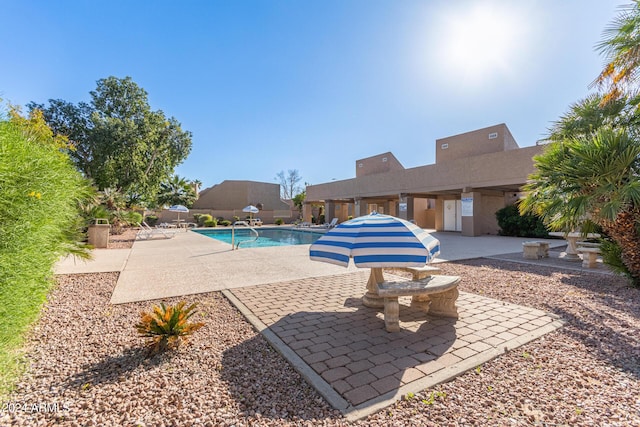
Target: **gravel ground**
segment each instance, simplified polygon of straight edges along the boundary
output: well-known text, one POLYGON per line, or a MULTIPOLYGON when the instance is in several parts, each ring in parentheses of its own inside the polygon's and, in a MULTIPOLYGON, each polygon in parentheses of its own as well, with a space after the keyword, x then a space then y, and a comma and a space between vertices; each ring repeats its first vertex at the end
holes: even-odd
MULTIPOLYGON (((0 425, 203 426, 342 426, 347 424, 241 316, 219 292, 184 298, 199 303, 197 318, 207 324, 174 354, 147 358, 133 327, 141 310, 149 310, 151 302, 111 306, 108 302, 117 278, 117 273, 58 276, 59 286, 53 291, 39 323, 28 340, 27 351, 31 366, 0 415, 0 425)), ((566 326, 435 388, 416 394, 354 424, 376 426, 427 426, 536 425, 623 426, 640 425, 640 291, 626 286, 620 278, 493 260, 481 259, 460 263, 442 264, 443 273, 464 276, 460 289, 560 314, 567 322, 566 326)))
POLYGON ((135 240, 139 228, 127 228, 120 234, 111 234, 109 237, 108 249, 124 249, 131 248, 135 240))

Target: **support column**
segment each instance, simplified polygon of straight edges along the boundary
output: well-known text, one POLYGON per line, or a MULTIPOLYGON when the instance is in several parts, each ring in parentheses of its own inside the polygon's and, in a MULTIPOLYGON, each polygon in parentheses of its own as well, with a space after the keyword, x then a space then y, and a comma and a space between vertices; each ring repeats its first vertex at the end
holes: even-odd
POLYGON ((304 203, 302 207, 302 218, 303 222, 311 223, 313 214, 312 213, 312 205, 308 203, 304 203))
POLYGON ((391 205, 389 201, 385 201, 383 205, 384 214, 389 215, 393 215, 393 214, 390 207, 391 205))
POLYGON ((482 199, 482 193, 475 191, 470 191, 461 193, 461 203, 462 211, 461 215, 462 229, 461 235, 468 236, 472 237, 481 235, 482 199))
POLYGON ((328 200, 330 201, 325 201, 325 207, 324 211, 325 219, 325 223, 327 223, 331 222, 334 217, 336 217, 336 204, 334 201, 328 200))
POLYGON ((403 194, 399 194, 398 213, 398 217, 405 220, 409 221, 414 220, 414 197, 403 194))
POLYGON ((361 198, 355 198, 354 201, 354 212, 353 214, 354 218, 357 217, 362 216, 364 211, 364 207, 366 207, 366 203, 363 202, 361 198))

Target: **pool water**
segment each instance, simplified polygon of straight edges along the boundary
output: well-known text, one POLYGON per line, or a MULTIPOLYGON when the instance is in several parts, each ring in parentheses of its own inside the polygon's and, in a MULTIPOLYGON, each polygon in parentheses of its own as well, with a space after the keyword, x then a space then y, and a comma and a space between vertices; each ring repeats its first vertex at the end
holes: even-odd
MULTIPOLYGON (((243 227, 235 229, 235 244, 241 243, 239 248, 248 248, 297 245, 311 244, 324 234, 322 233, 300 230, 281 228, 254 228, 259 234, 258 239, 254 241, 255 237, 251 230, 243 227)), ((232 231, 230 227, 224 229, 192 230, 205 236, 219 240, 226 243, 231 244, 232 238, 232 231)))

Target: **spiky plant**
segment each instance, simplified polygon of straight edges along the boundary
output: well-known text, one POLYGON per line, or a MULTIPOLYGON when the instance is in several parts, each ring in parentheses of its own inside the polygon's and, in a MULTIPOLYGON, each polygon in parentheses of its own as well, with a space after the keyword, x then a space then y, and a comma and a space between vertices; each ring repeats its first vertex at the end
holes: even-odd
POLYGON ((173 306, 167 306, 163 303, 158 306, 154 306, 151 312, 141 312, 141 321, 136 326, 138 333, 143 337, 148 339, 147 343, 152 353, 177 348, 181 343, 186 341, 190 335, 205 324, 201 322, 190 322, 189 320, 195 313, 196 303, 192 304, 185 308, 186 302, 182 301, 173 306))

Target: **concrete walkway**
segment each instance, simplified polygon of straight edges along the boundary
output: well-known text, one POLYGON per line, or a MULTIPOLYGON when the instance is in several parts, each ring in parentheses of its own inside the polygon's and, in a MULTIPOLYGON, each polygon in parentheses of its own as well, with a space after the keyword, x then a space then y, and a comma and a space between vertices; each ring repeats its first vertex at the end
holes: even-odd
MULTIPOLYGON (((348 273, 358 270, 353 264, 346 268, 309 260, 308 245, 243 249, 232 251, 229 244, 190 231, 176 234, 172 239, 157 237, 151 240, 136 241, 131 249, 99 249, 93 251, 94 260, 89 261, 77 260, 71 257, 60 261, 55 268, 56 274, 67 274, 117 271, 121 272, 111 302, 115 304, 185 295, 313 277, 348 273)), ((463 237, 459 233, 435 232, 432 234, 441 241, 442 251, 436 262, 485 257, 522 251, 522 242, 531 239, 495 236, 463 237)), ((552 247, 565 244, 562 240, 548 240, 552 247)))

